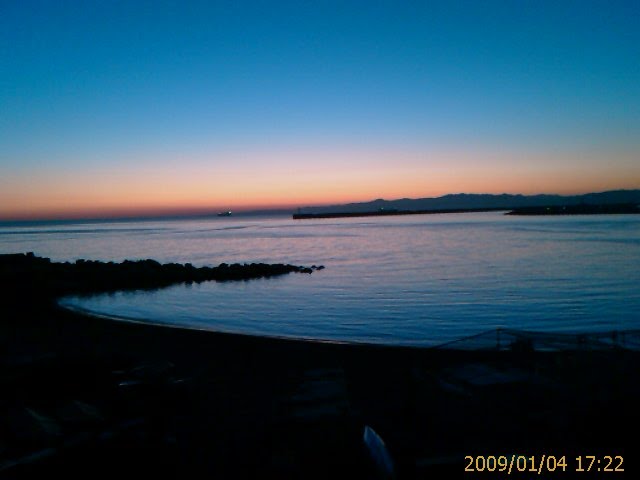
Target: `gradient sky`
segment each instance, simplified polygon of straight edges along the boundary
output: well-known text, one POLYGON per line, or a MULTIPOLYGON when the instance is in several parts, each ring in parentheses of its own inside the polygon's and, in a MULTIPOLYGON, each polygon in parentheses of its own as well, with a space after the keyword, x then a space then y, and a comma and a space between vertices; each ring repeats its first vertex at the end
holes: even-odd
POLYGON ((0 0, 0 218, 24 218, 304 206, 386 198, 439 196, 448 193, 579 193, 621 188, 640 188, 640 3, 636 1, 390 2, 309 1, 279 2, 48 1, 0 0))

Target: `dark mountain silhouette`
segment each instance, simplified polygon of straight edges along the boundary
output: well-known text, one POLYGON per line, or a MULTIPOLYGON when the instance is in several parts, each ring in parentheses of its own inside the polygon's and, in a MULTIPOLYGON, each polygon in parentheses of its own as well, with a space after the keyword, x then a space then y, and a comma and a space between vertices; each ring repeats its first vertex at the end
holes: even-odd
POLYGON ((369 202, 354 203, 338 205, 300 208, 300 213, 310 214, 355 212, 354 213, 379 211, 380 209, 413 210, 497 209, 510 209, 526 207, 536 207, 552 205, 578 205, 582 204, 595 205, 625 204, 632 203, 640 204, 640 190, 615 190, 604 192, 570 196, 544 194, 528 196, 524 195, 502 194, 497 195, 489 194, 449 194, 441 197, 413 199, 406 198, 394 200, 377 199, 369 202))

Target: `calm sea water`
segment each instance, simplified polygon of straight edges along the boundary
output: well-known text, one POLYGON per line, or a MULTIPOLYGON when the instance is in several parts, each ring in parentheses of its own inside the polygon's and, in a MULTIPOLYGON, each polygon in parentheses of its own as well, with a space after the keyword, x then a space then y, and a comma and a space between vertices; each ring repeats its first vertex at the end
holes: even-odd
POLYGON ((154 292, 133 292, 63 300, 63 304, 118 317, 231 332, 337 340, 420 345, 433 345, 498 327, 557 332, 586 332, 640 328, 640 216, 515 217, 494 213, 294 221, 287 217, 239 217, 186 220, 0 227, 0 253, 32 251, 55 260, 95 259, 114 260, 152 258, 162 261, 190 262, 198 266, 237 262, 283 262, 303 265, 322 264, 327 268, 311 275, 293 274, 279 278, 241 282, 175 286, 154 292))

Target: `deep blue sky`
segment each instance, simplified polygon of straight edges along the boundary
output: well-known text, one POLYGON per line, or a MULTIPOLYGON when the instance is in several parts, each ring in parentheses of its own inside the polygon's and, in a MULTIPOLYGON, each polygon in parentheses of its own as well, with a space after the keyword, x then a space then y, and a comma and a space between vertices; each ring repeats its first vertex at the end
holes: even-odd
POLYGON ((584 167, 591 175, 566 185, 565 191, 640 185, 640 2, 483 2, 234 2, 4 1, 0 3, 0 163, 2 172, 0 200, 17 212, 36 214, 48 205, 62 210, 94 205, 99 208, 180 206, 317 202, 388 195, 430 196, 454 189, 494 192, 527 189, 527 174, 534 178, 530 191, 563 190, 548 178, 584 167), (464 176, 470 164, 486 170, 514 168, 502 185, 488 174, 486 188, 464 176), (339 187, 306 195, 307 190, 283 191, 283 178, 306 185, 314 175, 325 183, 334 181, 339 187), (254 182, 272 174, 272 187, 255 196, 254 182), (70 185, 96 182, 99 196, 70 185), (156 192, 164 188, 175 192, 174 201, 162 202, 156 192), (593 183, 606 169, 609 183, 593 183), (356 172, 365 169, 371 176, 359 181, 356 172), (390 163, 397 165, 397 177, 389 177, 390 163), (199 183, 210 174, 211 191, 199 183), (394 180, 394 188, 383 188, 385 179, 394 180), (345 176, 333 177, 346 165, 345 176))

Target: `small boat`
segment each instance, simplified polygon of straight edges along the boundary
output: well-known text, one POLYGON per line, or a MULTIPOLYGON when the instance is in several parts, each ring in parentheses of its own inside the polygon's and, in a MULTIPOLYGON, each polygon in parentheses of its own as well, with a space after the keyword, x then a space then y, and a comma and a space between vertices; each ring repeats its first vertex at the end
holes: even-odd
POLYGON ((231 211, 225 211, 217 214, 217 216, 221 217, 225 217, 233 215, 231 211))

